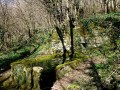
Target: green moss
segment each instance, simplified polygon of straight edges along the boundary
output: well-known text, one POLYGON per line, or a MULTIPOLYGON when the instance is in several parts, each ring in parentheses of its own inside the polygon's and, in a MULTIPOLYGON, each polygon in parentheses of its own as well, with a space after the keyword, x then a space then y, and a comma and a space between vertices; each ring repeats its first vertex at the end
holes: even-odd
POLYGON ((20 81, 21 85, 24 85, 26 82, 26 73, 22 71, 21 75, 23 76, 20 77, 21 83, 20 81))
POLYGON ((80 89, 80 86, 75 84, 71 84, 66 88, 69 90, 76 90, 80 89))
POLYGON ((43 56, 32 58, 28 59, 30 58, 26 59, 25 59, 12 63, 11 66, 16 66, 14 65, 20 64, 26 67, 40 66, 45 68, 43 69, 47 69, 45 70, 50 69, 54 67, 60 63, 58 62, 62 62, 62 60, 57 61, 59 60, 56 58, 60 58, 62 56, 60 55, 43 55, 43 56))
POLYGON ((70 67, 74 68, 75 67, 78 65, 80 65, 78 64, 83 62, 84 61, 80 58, 75 58, 73 61, 67 62, 63 64, 58 65, 56 68, 56 70, 57 70, 65 66, 70 65, 70 67))
POLYGON ((74 56, 73 61, 67 62, 63 64, 58 65, 56 68, 56 70, 61 68, 67 65, 71 65, 71 67, 75 67, 80 63, 84 62, 84 61, 88 60, 88 56, 87 56, 83 53, 75 53, 74 56))
POLYGON ((56 55, 43 55, 43 56, 35 58, 37 61, 41 61, 41 62, 46 60, 50 60, 54 58, 55 58, 56 55))
POLYGON ((58 41, 59 39, 59 38, 56 32, 53 32, 52 37, 52 39, 58 41))
POLYGON ((4 82, 3 85, 3 87, 8 87, 10 84, 10 82, 4 82))
POLYGON ((80 59, 83 60, 83 61, 88 59, 88 55, 85 55, 85 53, 78 52, 74 54, 74 60, 80 59))

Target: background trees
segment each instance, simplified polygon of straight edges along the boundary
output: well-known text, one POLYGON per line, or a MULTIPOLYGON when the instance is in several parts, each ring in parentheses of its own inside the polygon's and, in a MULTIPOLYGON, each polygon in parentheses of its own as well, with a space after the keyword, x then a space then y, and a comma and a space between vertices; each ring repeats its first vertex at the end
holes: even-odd
MULTIPOLYGON (((37 0, 34 2, 31 0, 21 0, 23 1, 16 0, 13 2, 7 3, 3 3, 4 0, 1 0, 0 5, 0 17, 1 35, 1 46, 2 52, 4 48, 5 52, 7 49, 18 47, 22 45, 30 44, 30 41, 34 38, 39 36, 40 38, 40 35, 38 35, 38 32, 43 32, 43 33, 49 28, 51 28, 51 26, 49 22, 49 15, 47 15, 47 13, 43 5, 37 0)), ((39 42, 42 40, 38 39, 35 39, 35 41, 39 42)))
MULTIPOLYGON (((30 0, 17 0, 6 2, 5 1, 7 0, 0 0, 0 15, 1 37, 0 42, 1 40, 0 47, 2 50, 6 50, 15 46, 18 46, 29 43, 30 40, 31 42, 31 38, 37 35, 38 36, 40 37, 41 33, 47 34, 46 33, 46 31, 50 33, 52 33, 53 30, 51 28, 55 27, 58 34, 58 36, 59 36, 63 46, 63 50, 64 54, 66 52, 66 48, 64 44, 65 34, 68 33, 71 38, 70 40, 71 42, 71 52, 74 53, 73 44, 73 36, 74 26, 78 26, 79 20, 84 17, 89 17, 87 16, 99 13, 106 13, 119 11, 119 5, 120 1, 118 0, 38 0, 34 1, 30 0), (38 32, 40 32, 39 36, 38 33, 38 32)), ((38 41, 43 41, 40 39, 35 39, 38 41)))

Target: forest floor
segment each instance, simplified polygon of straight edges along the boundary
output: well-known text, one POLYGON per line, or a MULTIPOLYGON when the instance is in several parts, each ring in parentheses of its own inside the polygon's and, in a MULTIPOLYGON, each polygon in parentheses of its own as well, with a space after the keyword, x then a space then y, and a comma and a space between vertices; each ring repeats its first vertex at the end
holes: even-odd
MULTIPOLYGON (((52 90, 82 90, 80 89, 87 90, 98 90, 98 87, 101 90, 112 90, 110 89, 115 90, 119 90, 114 88, 116 88, 113 83, 117 82, 112 80, 114 79, 112 77, 111 79, 112 73, 114 76, 114 70, 109 71, 109 67, 107 73, 103 68, 103 71, 101 67, 101 69, 97 69, 96 66, 97 65, 102 64, 100 63, 105 64, 108 62, 104 59, 102 59, 98 57, 95 57, 95 58, 88 60, 84 62, 80 63, 74 68, 70 65, 69 64, 64 67, 63 65, 62 69, 58 70, 58 79, 57 80, 54 84, 52 88, 52 90), (65 73, 61 78, 59 75, 60 74, 64 72, 66 72, 66 70, 69 72, 65 73), (102 70, 102 73, 99 71, 102 70), (110 82, 113 81, 112 83, 110 82), (104 73, 106 74, 103 74, 104 73)), ((117 67, 119 66, 120 66, 120 63, 114 63, 114 66, 117 66, 115 67, 111 69, 115 69, 117 73, 119 71, 120 67, 117 67)), ((120 75, 119 73, 116 77, 116 80, 119 81, 120 81, 120 75)))

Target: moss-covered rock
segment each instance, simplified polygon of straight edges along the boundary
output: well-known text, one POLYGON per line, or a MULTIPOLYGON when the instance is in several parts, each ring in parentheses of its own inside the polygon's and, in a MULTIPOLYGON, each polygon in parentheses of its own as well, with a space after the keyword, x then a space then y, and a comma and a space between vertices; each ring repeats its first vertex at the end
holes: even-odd
POLYGON ((40 90, 39 82, 41 74, 41 73, 43 69, 42 67, 37 67, 39 66, 35 67, 27 67, 21 64, 18 64, 14 66, 13 65, 11 70, 12 72, 10 79, 11 80, 5 80, 7 81, 3 82, 3 86, 1 86, 8 90, 9 88, 11 90, 12 89, 27 90, 40 90))
POLYGON ((13 89, 26 90, 40 90, 40 87, 41 73, 45 72, 44 73, 53 71, 56 66, 61 63, 62 63, 62 60, 61 55, 43 55, 43 56, 32 58, 30 58, 22 60, 17 61, 11 64, 11 76, 10 80, 8 80, 4 82, 2 83, 4 84, 2 84, 4 88, 9 89, 9 88, 11 89, 15 88, 13 89))
POLYGON ((39 83, 40 79, 41 71, 43 68, 39 67, 33 67, 33 71, 32 75, 33 79, 33 90, 40 90, 40 86, 39 83))

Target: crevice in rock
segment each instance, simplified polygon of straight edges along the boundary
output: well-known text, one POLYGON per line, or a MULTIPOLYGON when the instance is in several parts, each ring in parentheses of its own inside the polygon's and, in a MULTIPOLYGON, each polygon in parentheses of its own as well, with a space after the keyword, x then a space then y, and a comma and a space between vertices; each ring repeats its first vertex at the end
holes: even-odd
POLYGON ((55 69, 51 69, 53 70, 48 71, 50 70, 44 71, 43 69, 43 73, 42 71, 40 79, 39 85, 40 83, 40 89, 43 90, 51 90, 51 88, 56 80, 56 74, 55 69))
POLYGON ((33 79, 33 70, 32 68, 31 75, 31 89, 29 90, 32 90, 34 84, 33 79))

